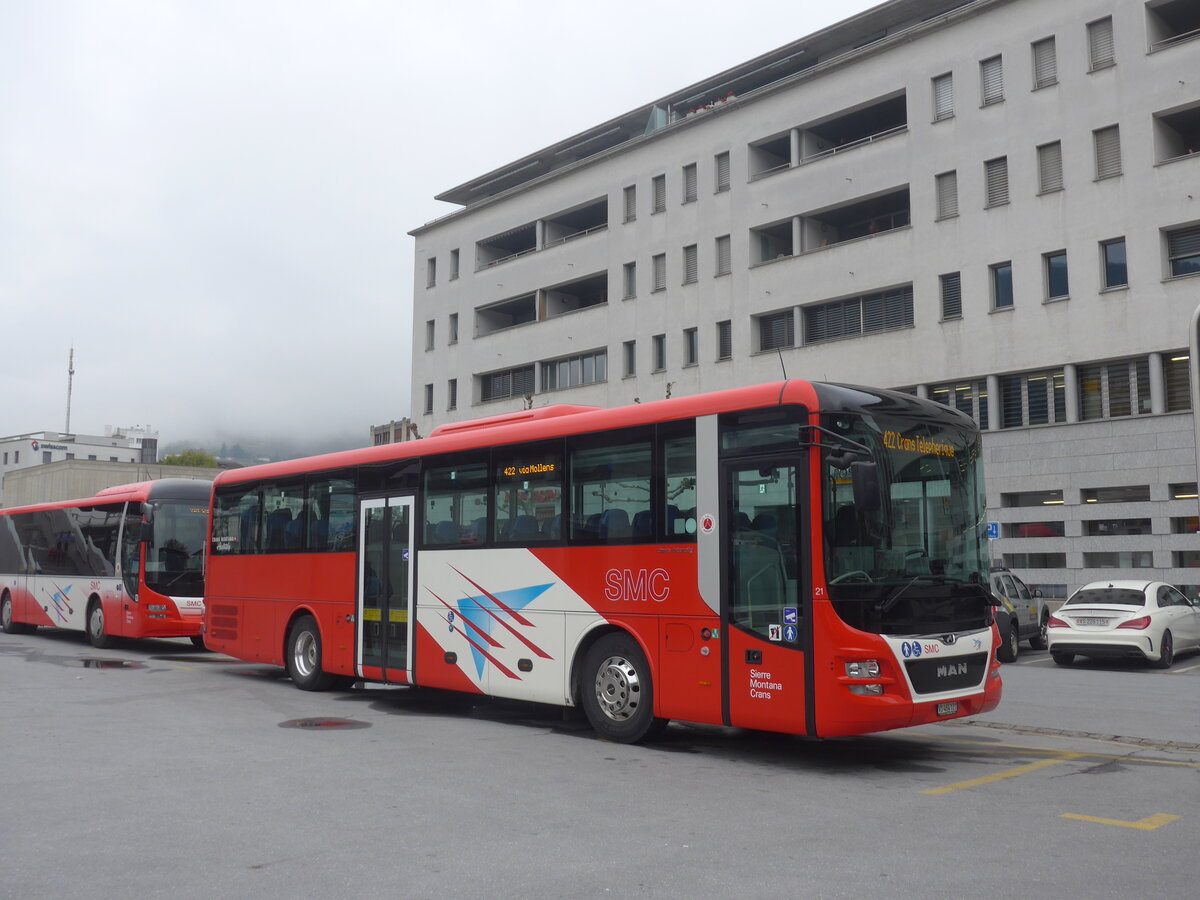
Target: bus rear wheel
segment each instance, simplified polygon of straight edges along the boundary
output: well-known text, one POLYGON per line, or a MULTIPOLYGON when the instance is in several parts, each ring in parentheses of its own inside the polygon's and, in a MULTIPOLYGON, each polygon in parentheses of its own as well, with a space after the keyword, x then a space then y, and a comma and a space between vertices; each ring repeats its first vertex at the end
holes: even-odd
POLYGON ((15 622, 11 594, 5 593, 0 601, 0 630, 8 634, 30 634, 36 632, 36 626, 15 622))
POLYGON ((614 633, 602 637, 590 648, 585 657, 581 688, 581 703, 592 727, 602 738, 621 743, 633 743, 656 736, 667 726, 669 720, 655 717, 653 713, 653 690, 648 662, 636 641, 627 635, 614 633))
POLYGON ((97 649, 105 649, 112 646, 113 638, 106 631, 103 607, 99 599, 95 599, 89 604, 86 621, 86 635, 90 644, 97 649))
POLYGON ((293 624, 288 635, 285 663, 289 676, 298 688, 308 691, 327 691, 336 684, 337 678, 321 669, 322 649, 320 633, 315 620, 312 616, 305 615, 297 619, 293 624))

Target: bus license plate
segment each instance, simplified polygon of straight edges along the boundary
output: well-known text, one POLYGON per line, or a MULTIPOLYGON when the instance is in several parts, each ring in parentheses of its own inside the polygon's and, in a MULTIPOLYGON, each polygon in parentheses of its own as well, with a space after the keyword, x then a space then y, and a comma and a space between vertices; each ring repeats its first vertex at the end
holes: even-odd
POLYGON ((939 717, 954 715, 958 712, 958 701, 952 701, 938 704, 936 712, 939 717))

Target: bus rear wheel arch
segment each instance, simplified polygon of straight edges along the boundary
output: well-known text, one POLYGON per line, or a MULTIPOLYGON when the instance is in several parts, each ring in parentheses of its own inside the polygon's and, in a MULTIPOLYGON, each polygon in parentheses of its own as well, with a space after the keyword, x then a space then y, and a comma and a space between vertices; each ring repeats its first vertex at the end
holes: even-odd
POLYGON ((107 631, 103 605, 99 596, 93 594, 89 599, 87 609, 85 624, 85 634, 88 641, 92 646, 98 649, 105 649, 111 647, 114 639, 107 631))
POLYGON ((669 720, 653 716, 654 695, 650 666, 639 644, 629 635, 619 630, 601 635, 585 652, 579 679, 579 693, 580 703, 592 727, 601 738, 620 743, 634 743, 657 736, 665 729, 669 720))

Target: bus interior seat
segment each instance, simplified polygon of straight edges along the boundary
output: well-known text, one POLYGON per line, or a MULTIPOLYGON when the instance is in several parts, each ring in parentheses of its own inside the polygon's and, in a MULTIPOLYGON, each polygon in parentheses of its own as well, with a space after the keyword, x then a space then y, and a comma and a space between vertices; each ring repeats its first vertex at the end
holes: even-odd
POLYGON ((610 508, 602 514, 599 525, 599 538, 606 541, 616 541, 630 538, 630 527, 628 513, 623 508, 610 508))
POLYGON ((284 545, 284 533, 287 526, 293 519, 290 507, 280 507, 270 512, 267 517, 267 548, 275 550, 282 549, 284 545))
POLYGON ((632 522, 632 536, 635 538, 646 538, 652 536, 653 532, 653 521, 651 511, 647 509, 637 512, 634 516, 632 522))
POLYGON ((434 529, 432 543, 441 544, 454 544, 459 542, 459 532, 457 524, 451 520, 446 520, 438 522, 434 529))
POLYGON ((486 540, 487 528, 487 521, 486 517, 479 517, 472 521, 469 531, 469 541, 472 543, 482 543, 486 540))
POLYGON ((778 539, 778 521, 775 515, 771 513, 759 513, 754 518, 752 522, 753 528, 765 536, 774 539, 778 539))
POLYGON ((536 517, 531 515, 518 515, 512 521, 507 538, 512 541, 523 542, 537 540, 540 536, 540 529, 536 517))
POLYGON ((547 538, 553 540, 559 540, 562 536, 562 516, 561 513, 553 516, 548 522, 545 529, 547 538))

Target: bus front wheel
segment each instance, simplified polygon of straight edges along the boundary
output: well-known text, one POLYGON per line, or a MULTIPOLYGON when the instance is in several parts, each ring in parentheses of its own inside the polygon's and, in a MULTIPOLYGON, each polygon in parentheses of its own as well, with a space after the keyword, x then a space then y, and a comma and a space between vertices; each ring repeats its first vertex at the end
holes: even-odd
POLYGON ((86 623, 86 635, 90 644, 97 649, 105 649, 112 646, 113 639, 106 631, 103 607, 99 599, 94 599, 88 607, 86 623))
POLYGON ((289 631, 285 663, 289 676, 298 688, 308 691, 326 691, 335 685, 336 677, 321 669, 322 649, 320 633, 314 617, 305 615, 296 620, 289 631))
POLYGON ((648 662, 639 645, 629 635, 613 633, 602 637, 590 648, 585 657, 581 690, 581 702, 590 724, 601 737, 615 742, 634 743, 658 735, 666 726, 669 720, 655 717, 653 713, 653 690, 648 662))

